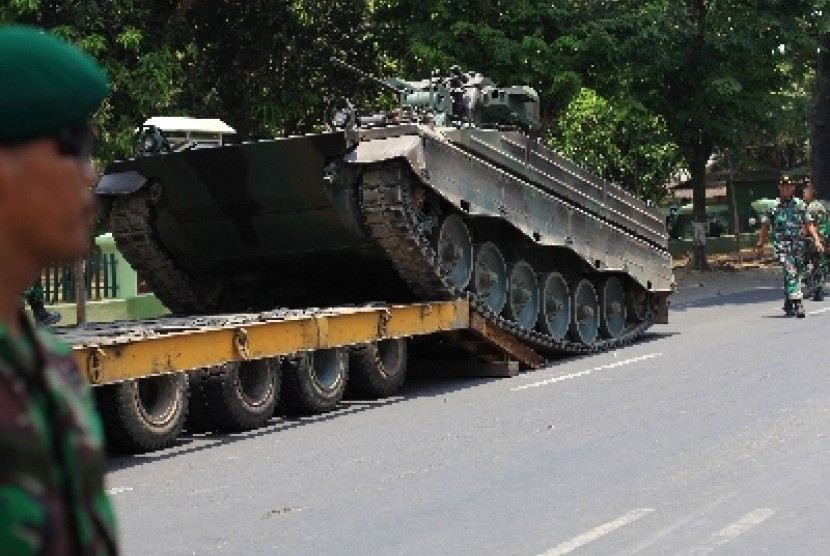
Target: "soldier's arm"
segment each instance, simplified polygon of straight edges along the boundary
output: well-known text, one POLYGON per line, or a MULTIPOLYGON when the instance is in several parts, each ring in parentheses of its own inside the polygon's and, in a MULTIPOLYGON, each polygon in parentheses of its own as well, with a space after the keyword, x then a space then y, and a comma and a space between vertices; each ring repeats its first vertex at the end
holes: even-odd
POLYGON ((761 226, 756 246, 756 252, 759 257, 763 254, 764 245, 766 241, 770 225, 768 221, 764 221, 761 226))
POLYGON ((817 248, 820 250, 822 249, 822 245, 821 240, 815 225, 811 220, 805 224, 806 229, 808 233, 813 239, 817 248))

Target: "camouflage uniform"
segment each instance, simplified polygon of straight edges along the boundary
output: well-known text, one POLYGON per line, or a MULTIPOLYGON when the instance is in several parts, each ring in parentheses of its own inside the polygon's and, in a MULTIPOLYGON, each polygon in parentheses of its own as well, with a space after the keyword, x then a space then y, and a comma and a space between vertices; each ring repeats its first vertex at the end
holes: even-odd
POLYGON ((100 556, 116 554, 114 517, 111 505, 104 491, 103 478, 105 462, 102 425, 94 407, 90 389, 78 371, 67 347, 59 343, 42 330, 36 331, 21 310, 21 338, 12 338, 5 327, 0 326, 0 555, 85 555, 100 556))
POLYGON ((794 197, 786 200, 778 199, 762 216, 762 222, 770 224, 774 253, 780 264, 784 275, 784 284, 787 300, 802 300, 801 284, 804 274, 804 243, 802 239, 802 231, 806 223, 812 222, 812 218, 803 200, 794 197))
MULTIPOLYGON (((819 300, 823 295, 822 291, 827 277, 827 259, 823 249, 820 251, 816 248, 812 238, 805 238, 804 243, 805 262, 808 267, 805 278, 805 288, 816 294, 816 299, 819 300)), ((813 200, 807 207, 812 217, 818 233, 823 245, 827 243, 827 232, 826 228, 828 223, 827 212, 825 207, 819 200, 813 200)))

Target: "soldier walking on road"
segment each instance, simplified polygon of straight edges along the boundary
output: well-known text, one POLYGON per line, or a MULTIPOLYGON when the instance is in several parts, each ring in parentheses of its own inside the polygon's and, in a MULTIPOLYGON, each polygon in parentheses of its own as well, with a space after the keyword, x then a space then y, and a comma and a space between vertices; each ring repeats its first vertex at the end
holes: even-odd
POLYGON ((817 249, 823 250, 822 244, 805 203, 802 199, 794 197, 795 184, 785 177, 779 183, 779 197, 771 207, 762 215, 762 225, 755 250, 759 257, 763 255, 763 250, 769 230, 772 229, 772 239, 774 254, 783 270, 786 300, 784 308, 788 316, 804 318, 805 314, 802 303, 802 293, 801 289, 804 269, 803 238, 805 234, 813 240, 817 249))
MULTIPOLYGON (((805 278, 805 285, 812 294, 813 300, 820 301, 824 299, 824 294, 823 290, 827 275, 827 259, 825 250, 816 249, 811 238, 805 238, 805 262, 807 266, 807 274, 805 278)), ((805 187, 803 193, 803 198, 820 238, 826 249, 827 245, 827 210, 823 203, 815 198, 815 190, 809 182, 805 187)))
POLYGON ((31 27, 0 26, 0 261, 0 493, 0 554, 60 556, 109 556, 117 554, 113 509, 104 488, 105 458, 102 429, 89 387, 79 372, 68 347, 58 343, 45 328, 35 328, 22 309, 21 296, 48 263, 75 262, 85 254, 93 206, 90 188, 96 177, 90 158, 93 137, 87 121, 110 91, 106 74, 90 57, 53 36, 31 27))

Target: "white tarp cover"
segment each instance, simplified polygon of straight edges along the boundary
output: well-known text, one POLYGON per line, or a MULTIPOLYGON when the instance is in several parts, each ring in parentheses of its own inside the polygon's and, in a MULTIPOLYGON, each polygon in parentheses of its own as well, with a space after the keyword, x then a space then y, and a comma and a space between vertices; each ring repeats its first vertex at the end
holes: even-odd
POLYGON ((195 132, 227 134, 236 134, 235 129, 219 119, 196 118, 171 116, 173 117, 157 116, 149 119, 144 122, 144 126, 155 126, 165 132, 172 131, 195 132))

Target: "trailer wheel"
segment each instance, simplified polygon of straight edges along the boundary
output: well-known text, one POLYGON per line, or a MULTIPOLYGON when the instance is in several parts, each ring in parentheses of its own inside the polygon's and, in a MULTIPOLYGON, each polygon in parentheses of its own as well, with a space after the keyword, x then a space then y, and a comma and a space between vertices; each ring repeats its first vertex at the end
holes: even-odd
POLYGON ((405 381, 407 366, 407 342, 405 338, 384 340, 358 346, 351 349, 349 356, 349 378, 347 392, 350 397, 376 399, 390 396, 396 393, 405 381))
POLYGON ((279 392, 282 374, 279 359, 261 359, 250 361, 229 363, 204 371, 202 376, 205 404, 215 430, 225 432, 237 432, 254 429, 264 426, 273 415, 279 392))
POLYGON ((188 410, 189 395, 187 374, 183 373, 172 373, 131 380, 95 388, 96 401, 103 418, 108 449, 115 453, 134 453, 152 451, 172 446, 183 427, 188 410))
POLYGON ((336 348, 304 353, 285 362, 283 370, 283 391, 280 408, 287 414, 300 415, 310 415, 334 410, 343 397, 348 377, 348 352, 342 348, 336 348))

